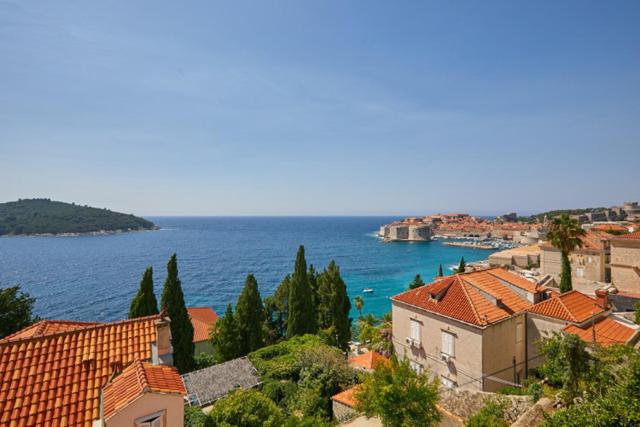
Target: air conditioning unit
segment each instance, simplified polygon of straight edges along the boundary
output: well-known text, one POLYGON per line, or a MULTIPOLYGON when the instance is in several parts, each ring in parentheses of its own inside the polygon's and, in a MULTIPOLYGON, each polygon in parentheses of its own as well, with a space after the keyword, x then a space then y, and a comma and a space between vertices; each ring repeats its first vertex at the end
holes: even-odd
POLYGON ((451 356, 447 354, 443 353, 441 353, 441 359, 445 362, 447 363, 451 361, 451 356))
POLYGON ((406 344, 411 345, 412 345, 413 341, 413 339, 409 337, 406 337, 405 340, 406 344))
POLYGON ((412 344, 411 345, 417 348, 421 346, 421 342, 418 340, 414 340, 416 339, 412 340, 412 344))

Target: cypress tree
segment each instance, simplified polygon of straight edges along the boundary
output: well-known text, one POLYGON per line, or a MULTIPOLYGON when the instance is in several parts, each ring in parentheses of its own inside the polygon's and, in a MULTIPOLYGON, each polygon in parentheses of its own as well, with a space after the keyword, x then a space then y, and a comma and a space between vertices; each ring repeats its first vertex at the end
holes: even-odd
POLYGON ((345 283, 341 277, 339 268, 333 259, 318 279, 319 289, 319 324, 320 328, 325 329, 332 328, 337 342, 338 347, 344 350, 348 349, 348 343, 351 338, 351 320, 349 316, 351 305, 347 292, 345 283))
POLYGON ((218 319, 211 333, 210 338, 212 344, 214 348, 214 357, 217 362, 221 363, 241 356, 240 347, 240 342, 238 325, 232 309, 231 304, 228 304, 226 311, 223 317, 218 319))
POLYGON ((460 262, 460 263, 456 271, 456 273, 464 273, 466 268, 466 264, 463 256, 462 255, 460 262))
POLYGON ((153 272, 152 267, 148 267, 145 271, 142 278, 138 292, 131 302, 129 313, 129 319, 157 314, 158 314, 157 300, 153 288, 153 272))
POLYGON ((305 257, 304 246, 301 245, 298 250, 294 269, 289 288, 288 314, 287 325, 287 337, 290 338, 297 335, 316 332, 316 319, 313 308, 311 292, 308 280, 307 269, 305 257))
POLYGON ((318 274, 312 264, 310 264, 308 270, 307 274, 311 296, 313 311, 314 318, 317 319, 319 306, 318 274))
POLYGON ((437 277, 443 277, 443 271, 442 264, 439 264, 438 272, 437 277))
POLYGON ((194 366, 194 355, 195 347, 193 341, 193 337, 194 331, 186 307, 180 281, 178 277, 177 260, 175 252, 167 264, 167 278, 165 282, 161 298, 161 306, 171 320, 170 325, 171 329, 174 363, 175 367, 182 373, 189 372, 194 366))
POLYGON ((273 295, 265 298, 264 303, 267 319, 266 318, 267 340, 272 345, 285 337, 287 330, 288 304, 290 280, 290 276, 288 274, 281 282, 273 295))
POLYGON ((235 317, 237 321, 238 333, 240 340, 240 353, 243 355, 258 349, 264 346, 264 339, 262 327, 265 320, 265 311, 259 291, 257 282, 253 274, 249 274, 246 279, 244 287, 237 301, 235 317))
POLYGON ((414 289, 418 287, 422 286, 425 284, 421 278, 420 274, 416 274, 415 278, 414 279, 409 285, 409 289, 414 289))

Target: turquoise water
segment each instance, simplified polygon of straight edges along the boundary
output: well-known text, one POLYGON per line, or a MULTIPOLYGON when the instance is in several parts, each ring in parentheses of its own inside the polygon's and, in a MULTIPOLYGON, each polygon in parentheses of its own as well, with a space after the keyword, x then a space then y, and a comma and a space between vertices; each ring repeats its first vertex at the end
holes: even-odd
POLYGON ((379 315, 390 310, 389 297, 405 289, 416 273, 420 273, 426 282, 436 274, 438 266, 441 262, 447 275, 449 267, 457 265, 461 256, 470 261, 485 259, 492 251, 443 246, 440 242, 416 243, 383 243, 375 235, 380 225, 398 219, 391 217, 150 217, 162 230, 102 236, 52 237, 0 237, 0 287, 19 283, 28 292, 37 298, 36 311, 41 317, 86 320, 113 320, 126 317, 130 299, 135 292, 144 269, 150 265, 154 267, 155 288, 158 296, 165 277, 165 263, 174 251, 178 254, 179 272, 188 305, 209 305, 221 313, 228 302, 234 303, 242 287, 247 273, 255 273, 263 297, 273 292, 284 275, 292 270, 298 244, 305 244, 308 262, 320 269, 333 259, 339 264, 351 298, 361 294, 365 302, 363 312, 379 315), (362 294, 363 288, 373 288, 374 294, 362 294))

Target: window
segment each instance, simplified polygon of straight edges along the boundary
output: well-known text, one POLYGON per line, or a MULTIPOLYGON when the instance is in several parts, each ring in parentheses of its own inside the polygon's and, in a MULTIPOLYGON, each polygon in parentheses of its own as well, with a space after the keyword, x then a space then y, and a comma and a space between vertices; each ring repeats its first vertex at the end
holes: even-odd
POLYGON ((584 277, 584 269, 582 268, 577 268, 576 271, 576 275, 579 279, 580 278, 584 277))
POLYGON ((165 427, 164 420, 165 410, 157 413, 147 416, 135 420, 135 427, 165 427))
POLYGON ((419 343, 421 340, 421 331, 420 324, 417 320, 413 319, 411 319, 411 339, 419 343))
POLYGON ((522 323, 518 323, 516 326, 516 343, 518 343, 522 342, 523 338, 523 325, 522 323))
POLYGON ((410 367, 418 374, 422 374, 422 369, 423 369, 422 365, 417 362, 410 360, 410 367))
POLYGON ((593 261, 592 257, 590 255, 588 258, 588 262, 590 265, 593 261))
POLYGON ((442 331, 442 353, 446 354, 452 357, 456 356, 455 355, 455 351, 454 344, 455 335, 451 333, 444 331, 442 331))
POLYGON ((441 376, 441 383, 447 388, 455 388, 456 386, 456 382, 452 381, 452 380, 444 376, 441 376))

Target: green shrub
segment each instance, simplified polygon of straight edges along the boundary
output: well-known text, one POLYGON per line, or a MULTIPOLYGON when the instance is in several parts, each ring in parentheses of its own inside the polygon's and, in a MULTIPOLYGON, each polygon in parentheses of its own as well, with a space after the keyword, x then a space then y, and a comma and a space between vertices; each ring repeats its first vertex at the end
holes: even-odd
POLYGON ((270 399, 257 390, 239 390, 232 393, 225 398, 215 403, 210 413, 211 418, 216 427, 277 427, 282 426, 284 422, 284 418, 282 410, 270 399))
POLYGON ((504 417, 504 410, 506 405, 504 402, 494 401, 489 401, 475 414, 470 417, 465 424, 468 427, 508 427, 508 424, 504 417))
POLYGON ((184 411, 184 427, 214 427, 213 420, 200 409, 202 408, 191 406, 185 406, 184 411))
POLYGON ((522 395, 526 394, 526 391, 521 387, 511 386, 501 387, 498 391, 497 389, 497 394, 508 395, 522 395))

